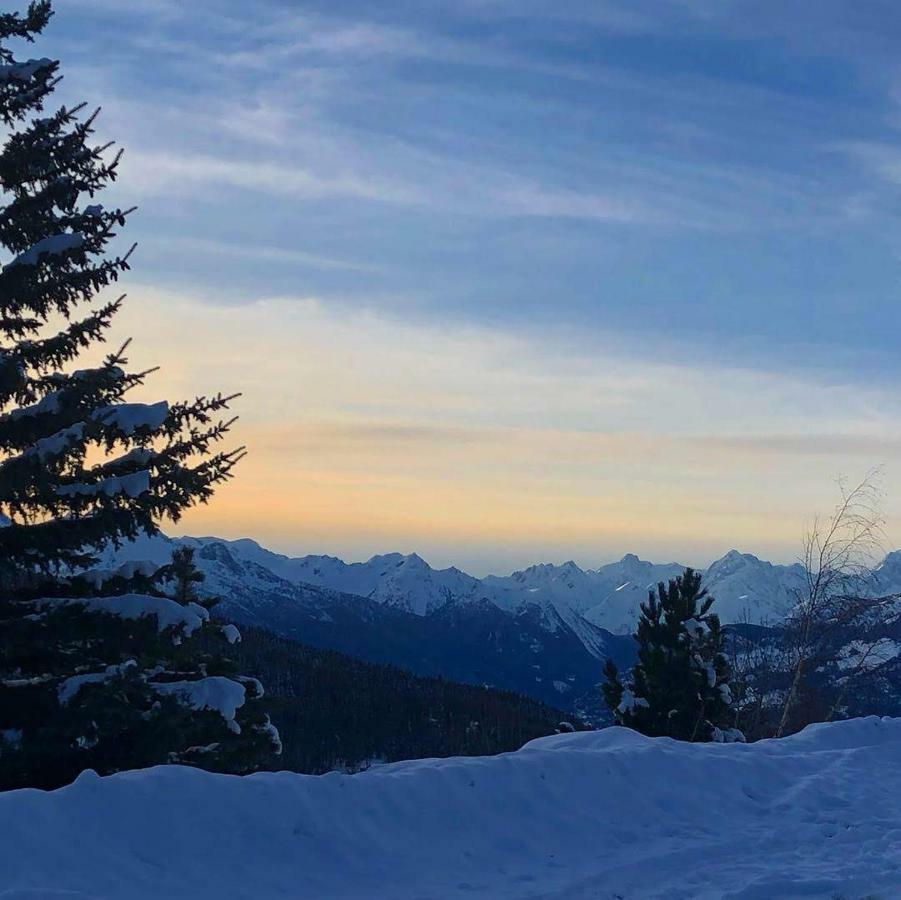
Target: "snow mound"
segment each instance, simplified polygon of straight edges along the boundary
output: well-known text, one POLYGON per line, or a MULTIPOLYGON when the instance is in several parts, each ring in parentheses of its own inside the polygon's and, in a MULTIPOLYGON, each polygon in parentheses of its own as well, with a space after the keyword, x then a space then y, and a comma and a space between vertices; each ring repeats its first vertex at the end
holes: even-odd
POLYGON ((532 742, 517 753, 481 758, 413 761, 385 766, 358 775, 265 773, 242 778, 171 766, 100 778, 88 771, 71 786, 50 793, 27 789, 0 795, 2 898, 73 896, 95 900, 160 898, 283 897, 375 900, 413 898, 755 898, 896 896, 901 879, 901 767, 901 720, 868 718, 811 727, 795 737, 749 745, 692 745, 642 737, 623 728, 561 735, 532 742))

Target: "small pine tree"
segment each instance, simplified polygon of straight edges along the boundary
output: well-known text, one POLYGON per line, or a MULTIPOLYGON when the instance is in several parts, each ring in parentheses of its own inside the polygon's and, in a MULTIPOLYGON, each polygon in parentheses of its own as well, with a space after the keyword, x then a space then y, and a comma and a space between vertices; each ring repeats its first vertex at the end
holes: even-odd
MULTIPOLYGON (((194 548, 186 545, 177 547, 173 551, 170 563, 156 572, 154 576, 155 580, 163 582, 170 580, 173 584, 172 598, 184 605, 199 601, 195 585, 202 583, 205 578, 204 574, 197 568, 194 562, 194 548)), ((214 600, 210 604, 204 603, 205 606, 216 604, 214 600)))
POLYGON ((701 585, 701 574, 687 568, 684 574, 650 592, 647 602, 643 604, 635 638, 639 646, 637 663, 633 669, 631 681, 624 684, 614 663, 608 659, 604 671, 603 695, 617 722, 649 736, 666 736, 687 741, 741 741, 745 738, 735 726, 736 716, 729 685, 730 668, 722 651, 723 638, 718 616, 710 611, 714 600, 701 585))
MULTIPOLYGON (((0 697, 0 786, 57 786, 88 766, 102 772, 172 761, 192 762, 231 771, 246 771, 277 745, 277 735, 253 701, 259 692, 256 682, 235 677, 223 656, 196 653, 196 637, 217 629, 204 606, 194 600, 190 558, 172 561, 178 576, 175 600, 162 595, 145 571, 119 572, 111 579, 91 569, 100 548, 158 530, 164 516, 176 521, 185 508, 209 499, 216 485, 228 479, 243 450, 213 451, 232 423, 220 417, 231 399, 220 395, 177 404, 124 402, 126 392, 143 383, 149 372, 128 372, 124 346, 93 367, 72 368, 80 353, 103 339, 123 298, 92 304, 127 268, 130 252, 108 258, 107 247, 131 211, 85 202, 116 177, 120 156, 92 142, 95 114, 83 117, 83 105, 37 117, 58 81, 58 62, 44 58, 17 61, 5 43, 10 39, 34 40, 52 16, 49 0, 35 0, 24 14, 0 14, 0 115, 7 136, 0 152, 0 186, 6 201, 0 212, 0 242, 11 256, 0 272, 0 697)), ((223 631, 221 644, 237 634, 223 631)))

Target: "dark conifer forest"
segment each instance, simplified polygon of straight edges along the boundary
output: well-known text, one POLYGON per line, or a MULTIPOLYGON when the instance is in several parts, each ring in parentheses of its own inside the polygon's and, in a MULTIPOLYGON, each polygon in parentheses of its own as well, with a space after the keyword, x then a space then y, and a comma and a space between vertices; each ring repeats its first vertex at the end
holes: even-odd
POLYGON ((238 668, 259 678, 267 689, 263 703, 282 738, 283 752, 272 760, 271 767, 315 774, 334 769, 359 770, 373 763, 416 758, 493 754, 514 750, 533 739, 582 726, 571 716, 533 699, 511 692, 457 683, 436 677, 420 677, 397 667, 367 663, 336 652, 308 647, 259 629, 243 627, 242 640, 230 650, 238 668))

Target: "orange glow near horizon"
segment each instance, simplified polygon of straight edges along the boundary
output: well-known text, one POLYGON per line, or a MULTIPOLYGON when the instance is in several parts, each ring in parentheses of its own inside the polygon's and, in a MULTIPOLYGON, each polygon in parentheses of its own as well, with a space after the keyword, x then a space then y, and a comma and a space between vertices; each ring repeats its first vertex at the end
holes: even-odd
POLYGON ((252 538, 289 554, 330 553, 356 559, 391 550, 418 551, 439 565, 474 563, 485 568, 572 557, 594 565, 627 551, 700 565, 734 546, 776 558, 793 559, 806 516, 832 504, 835 474, 859 471, 898 453, 901 441, 882 421, 865 419, 873 400, 834 392, 823 399, 823 435, 800 435, 785 428, 795 402, 808 402, 808 384, 787 382, 759 383, 759 377, 738 371, 714 373, 627 365, 608 356, 583 361, 549 353, 541 356, 526 339, 475 331, 449 342, 439 329, 358 317, 308 300, 279 300, 242 307, 223 307, 139 287, 133 290, 117 328, 134 335, 133 366, 162 364, 143 390, 146 399, 242 390, 233 441, 250 447, 234 481, 222 487, 210 504, 187 512, 175 532, 252 538), (742 409, 728 412, 724 397, 757 406, 772 420, 769 437, 742 430, 742 409), (679 433, 680 395, 696 396, 697 430, 679 433), (829 423, 840 418, 858 431, 831 432, 829 423), (705 405, 726 410, 705 419, 705 405))

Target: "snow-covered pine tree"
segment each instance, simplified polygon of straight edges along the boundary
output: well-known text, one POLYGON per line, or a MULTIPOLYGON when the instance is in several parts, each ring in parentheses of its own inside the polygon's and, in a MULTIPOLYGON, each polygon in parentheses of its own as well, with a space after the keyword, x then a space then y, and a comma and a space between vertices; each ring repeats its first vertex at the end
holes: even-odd
POLYGON ((53 15, 49 1, 36 0, 24 14, 0 14, 0 115, 7 135, 0 154, 0 242, 9 255, 0 272, 0 562, 0 786, 58 786, 88 767, 104 772, 177 760, 235 772, 250 769, 276 746, 277 735, 254 699, 260 692, 253 679, 240 680, 217 654, 195 650, 215 633, 225 649, 238 632, 211 622, 207 609, 189 597, 167 598, 154 588, 150 573, 134 567, 107 577, 90 569, 100 547, 157 530, 164 516, 174 521, 190 505, 208 500, 217 484, 228 478, 242 450, 214 450, 232 423, 222 417, 231 398, 219 395, 182 403, 129 403, 124 397, 150 373, 128 371, 123 347, 91 366, 75 369, 76 357, 103 339, 123 298, 98 302, 98 295, 128 268, 129 254, 109 256, 106 249, 130 211, 87 202, 118 174, 119 155, 92 141, 94 117, 78 105, 38 116, 58 81, 58 62, 44 58, 16 61, 6 41, 35 39, 53 15))
POLYGON ((660 583, 643 604, 635 638, 639 645, 638 661, 633 669, 631 681, 624 683, 611 659, 605 665, 603 691, 606 703, 613 713, 616 722, 650 736, 667 736, 686 741, 743 741, 745 736, 735 727, 736 715, 729 685, 730 668, 722 651, 723 639, 718 616, 710 611, 714 600, 701 585, 701 575, 690 568, 666 585, 660 583))

